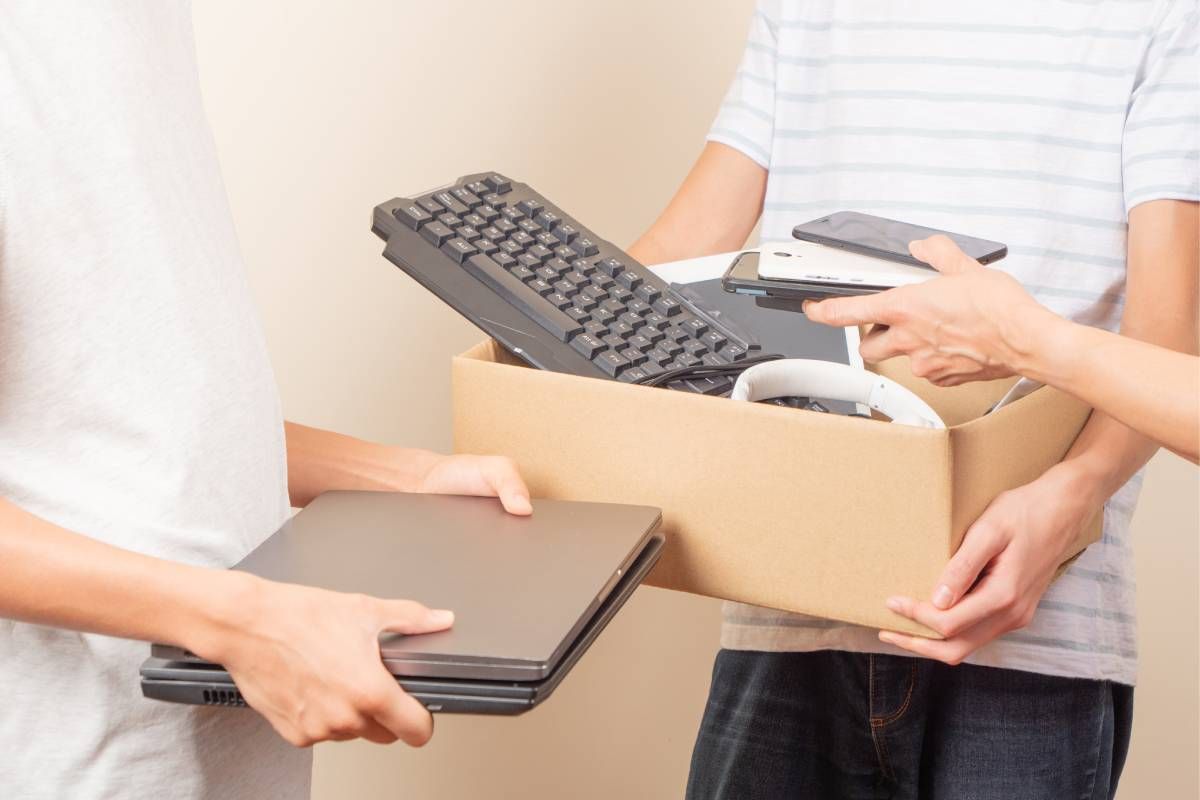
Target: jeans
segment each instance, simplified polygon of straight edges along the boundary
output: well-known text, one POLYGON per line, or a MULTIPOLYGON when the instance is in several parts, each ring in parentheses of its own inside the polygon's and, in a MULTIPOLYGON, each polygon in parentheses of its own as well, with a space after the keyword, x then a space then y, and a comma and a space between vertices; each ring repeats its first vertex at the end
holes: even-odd
POLYGON ((687 790, 689 800, 774 800, 778 798, 936 800, 1094 800, 1113 797, 1130 740, 1133 688, 1121 684, 967 665, 953 667, 925 659, 831 651, 780 653, 722 650, 716 659, 709 699, 695 746, 687 790))

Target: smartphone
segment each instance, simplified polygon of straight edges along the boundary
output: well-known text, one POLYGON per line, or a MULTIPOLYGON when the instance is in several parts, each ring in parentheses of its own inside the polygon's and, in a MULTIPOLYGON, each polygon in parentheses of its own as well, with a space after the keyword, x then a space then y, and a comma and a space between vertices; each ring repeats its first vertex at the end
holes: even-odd
POLYGON ((850 296, 879 292, 902 285, 922 282, 938 276, 933 270, 889 262, 804 241, 765 243, 758 248, 740 253, 734 259, 722 279, 722 286, 726 291, 756 296, 798 301, 835 296, 850 296))
POLYGON ((877 258, 929 268, 928 266, 912 257, 908 250, 909 242, 938 234, 947 235, 968 255, 983 264, 995 262, 1007 256, 1007 246, 1001 243, 911 224, 852 211, 841 211, 795 226, 792 233, 796 239, 843 249, 877 258))

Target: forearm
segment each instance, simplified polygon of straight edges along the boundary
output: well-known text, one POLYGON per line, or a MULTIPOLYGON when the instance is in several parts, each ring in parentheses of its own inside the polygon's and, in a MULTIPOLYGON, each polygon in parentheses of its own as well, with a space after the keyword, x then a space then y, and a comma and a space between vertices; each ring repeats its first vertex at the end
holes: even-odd
POLYGON ((1046 350, 1031 354, 1029 359, 1017 367, 1022 374, 1073 394, 1133 430, 1152 439, 1195 463, 1200 449, 1200 361, 1193 355, 1170 350, 1105 331, 1060 320, 1045 339, 1053 344, 1046 350))
POLYGON ((0 499, 0 617, 120 637, 173 644, 200 651, 219 636, 228 619, 226 606, 236 607, 248 588, 249 576, 175 563, 118 548, 54 525, 6 501, 0 499))
POLYGON ((438 456, 428 450, 404 449, 365 441, 341 434, 288 422, 285 426, 290 501, 294 507, 304 507, 320 493, 331 490, 416 491, 422 479, 438 456))
POLYGON ((734 250, 743 246, 761 214, 767 174, 764 169, 739 151, 722 144, 708 143, 678 191, 657 221, 628 251, 632 256, 645 264, 656 264, 734 250))

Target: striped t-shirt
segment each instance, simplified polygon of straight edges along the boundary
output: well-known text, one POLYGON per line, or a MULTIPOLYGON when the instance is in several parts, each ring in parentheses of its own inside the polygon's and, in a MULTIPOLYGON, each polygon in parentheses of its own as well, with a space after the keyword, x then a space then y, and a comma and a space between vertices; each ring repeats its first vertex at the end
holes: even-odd
MULTIPOLYGON (((1039 301, 1071 319, 1110 329, 1118 327, 1124 302, 1127 214, 1138 203, 1164 198, 1200 200, 1197 154, 1200 137, 1200 75, 1196 1, 1160 2, 1153 0, 1024 0, 1001 3, 906 3, 866 0, 850 3, 759 0, 742 62, 708 139, 737 149, 769 170, 762 226, 763 240, 787 240, 795 224, 846 208, 1008 243, 1009 256, 995 265, 1018 278, 1039 301)), ((984 647, 969 659, 972 663, 1134 684, 1136 672, 1134 581, 1129 525, 1140 485, 1140 474, 1118 491, 1105 508, 1103 536, 1047 591, 1031 624, 984 647)), ((843 650, 892 653, 872 629, 728 603, 722 641, 727 648, 776 651, 843 650)))

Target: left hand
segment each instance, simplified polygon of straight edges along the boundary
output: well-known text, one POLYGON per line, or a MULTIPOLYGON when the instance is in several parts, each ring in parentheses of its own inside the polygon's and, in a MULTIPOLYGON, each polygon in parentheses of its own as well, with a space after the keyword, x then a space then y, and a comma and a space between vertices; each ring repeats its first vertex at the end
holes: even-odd
POLYGON ((1067 464, 1053 467, 1035 481, 997 496, 964 536, 963 542, 939 578, 930 601, 895 596, 887 601, 888 609, 924 625, 946 637, 938 640, 881 630, 879 640, 932 659, 955 665, 992 640, 1030 624, 1041 598, 1082 530, 1091 521, 1099 506, 1073 476, 1067 464))
POLYGON ((529 492, 513 459, 500 456, 453 455, 432 454, 431 462, 418 474, 415 491, 423 493, 492 496, 498 497, 506 511, 512 514, 525 516, 532 513, 529 492))

